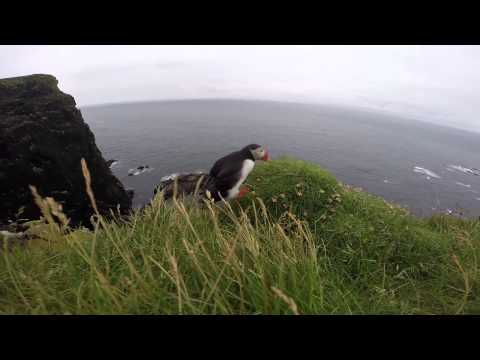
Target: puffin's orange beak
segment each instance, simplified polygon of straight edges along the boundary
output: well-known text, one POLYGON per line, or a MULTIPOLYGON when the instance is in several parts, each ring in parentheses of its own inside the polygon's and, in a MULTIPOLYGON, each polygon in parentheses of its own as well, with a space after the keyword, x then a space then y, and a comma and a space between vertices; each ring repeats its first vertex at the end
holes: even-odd
POLYGON ((269 154, 267 150, 265 150, 265 153, 261 160, 266 161, 270 160, 269 159, 269 154))

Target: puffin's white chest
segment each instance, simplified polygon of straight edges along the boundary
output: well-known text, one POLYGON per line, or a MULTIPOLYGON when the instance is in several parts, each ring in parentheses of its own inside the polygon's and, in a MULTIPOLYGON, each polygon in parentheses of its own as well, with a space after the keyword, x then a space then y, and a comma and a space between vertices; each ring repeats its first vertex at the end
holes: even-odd
POLYGON ((255 162, 249 159, 243 161, 240 179, 239 180, 234 186, 233 188, 229 190, 228 194, 227 199, 231 199, 235 198, 238 194, 241 186, 248 176, 253 169, 255 164, 255 162))

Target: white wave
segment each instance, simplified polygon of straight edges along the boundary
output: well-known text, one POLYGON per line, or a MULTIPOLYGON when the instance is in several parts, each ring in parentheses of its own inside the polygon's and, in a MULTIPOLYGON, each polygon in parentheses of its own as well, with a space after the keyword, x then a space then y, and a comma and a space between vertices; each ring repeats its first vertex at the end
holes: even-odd
POLYGON ((460 182, 456 182, 456 184, 464 187, 471 188, 471 185, 462 183, 460 182))
POLYGON ((152 171, 154 169, 151 167, 144 167, 140 169, 138 168, 129 169, 128 174, 130 176, 135 176, 139 175, 143 173, 152 171))
POLYGON ((427 175, 427 179, 430 179, 430 177, 436 178, 440 179, 441 177, 432 171, 422 167, 416 166, 415 166, 413 170, 414 172, 422 174, 427 175))
POLYGON ((455 209, 448 209, 448 207, 445 211, 445 214, 448 215, 463 216, 464 214, 465 213, 461 210, 455 209))
POLYGON ((168 175, 161 178, 160 181, 162 182, 172 180, 178 177, 179 175, 178 173, 174 173, 169 175, 168 175))
POLYGON ((451 171, 455 171, 460 172, 465 174, 474 175, 480 176, 480 170, 477 169, 464 167, 460 165, 448 165, 447 170, 451 171))

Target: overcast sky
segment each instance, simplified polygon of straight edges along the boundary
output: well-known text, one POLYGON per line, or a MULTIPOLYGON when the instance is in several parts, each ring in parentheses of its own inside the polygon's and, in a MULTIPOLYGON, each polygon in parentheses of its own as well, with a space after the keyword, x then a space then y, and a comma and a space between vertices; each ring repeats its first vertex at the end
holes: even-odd
POLYGON ((61 90, 74 96, 79 106, 107 103, 170 99, 213 98, 246 98, 344 104, 380 109, 424 120, 480 132, 480 46, 258 46, 0 46, 0 78, 39 73, 48 73, 58 77, 61 90))

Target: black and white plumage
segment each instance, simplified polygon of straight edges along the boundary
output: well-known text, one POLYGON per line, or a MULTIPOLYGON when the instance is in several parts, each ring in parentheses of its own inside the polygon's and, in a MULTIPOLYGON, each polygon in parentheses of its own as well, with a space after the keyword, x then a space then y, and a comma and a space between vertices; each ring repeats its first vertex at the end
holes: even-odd
POLYGON ((254 167, 256 159, 266 161, 269 159, 268 151, 262 146, 255 144, 251 144, 238 151, 229 154, 216 161, 208 174, 203 172, 184 174, 174 174, 168 177, 164 177, 154 192, 162 191, 165 199, 172 198, 174 194, 183 195, 197 195, 201 197, 211 198, 215 201, 219 201, 223 199, 227 201, 244 195, 246 189, 241 189, 241 185, 243 184, 254 167))

